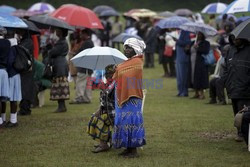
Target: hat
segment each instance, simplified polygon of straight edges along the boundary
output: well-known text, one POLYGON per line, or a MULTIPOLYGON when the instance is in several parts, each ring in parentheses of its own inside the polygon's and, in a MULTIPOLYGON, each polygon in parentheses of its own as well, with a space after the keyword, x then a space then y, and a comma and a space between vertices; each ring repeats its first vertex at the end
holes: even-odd
POLYGON ((124 42, 124 46, 127 45, 133 48, 137 55, 138 54, 143 54, 144 51, 146 47, 146 43, 145 45, 144 41, 140 40, 136 38, 129 38, 124 42))

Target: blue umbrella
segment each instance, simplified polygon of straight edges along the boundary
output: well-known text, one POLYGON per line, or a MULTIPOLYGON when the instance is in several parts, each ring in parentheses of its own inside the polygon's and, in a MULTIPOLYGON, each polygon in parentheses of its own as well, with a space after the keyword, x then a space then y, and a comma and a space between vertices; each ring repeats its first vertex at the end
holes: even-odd
POLYGON ((116 11, 112 9, 108 10, 106 10, 102 12, 101 12, 99 16, 102 17, 115 16, 119 16, 120 14, 116 11))
POLYGON ((218 2, 219 3, 212 3, 207 5, 201 12, 201 13, 214 14, 219 14, 223 12, 227 7, 227 4, 222 3, 218 2))
POLYGON ((156 25, 158 27, 162 29, 173 28, 178 28, 183 24, 188 22, 192 22, 190 20, 184 17, 178 16, 174 16, 172 17, 160 20, 156 25))
POLYGON ((217 30, 214 28, 208 25, 200 23, 188 22, 186 23, 181 25, 180 28, 180 29, 191 32, 196 33, 200 32, 204 34, 206 36, 215 36, 217 34, 217 30))
POLYGON ((5 14, 0 13, 0 26, 14 28, 25 28, 29 27, 24 23, 24 21, 19 18, 18 17, 5 14))
POLYGON ((137 35, 134 35, 126 33, 122 33, 118 35, 112 39, 112 42, 124 43, 128 38, 136 38, 140 40, 142 40, 142 38, 137 35))
POLYGON ((1 5, 0 8, 0 13, 9 14, 13 13, 12 12, 16 11, 16 8, 9 6, 5 5, 1 5))

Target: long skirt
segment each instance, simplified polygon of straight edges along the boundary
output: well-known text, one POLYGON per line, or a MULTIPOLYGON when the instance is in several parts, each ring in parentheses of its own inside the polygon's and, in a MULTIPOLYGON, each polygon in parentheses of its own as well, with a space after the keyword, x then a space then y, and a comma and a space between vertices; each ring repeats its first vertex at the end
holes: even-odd
POLYGON ((87 129, 87 133, 95 140, 98 141, 102 140, 101 141, 109 142, 111 140, 112 134, 112 123, 107 113, 105 113, 98 116, 96 116, 93 114, 90 119, 87 129))
POLYGON ((116 111, 115 115, 115 119, 113 132, 112 141, 114 147, 117 148, 125 147, 126 148, 131 148, 140 147, 146 144, 145 135, 145 131, 143 123, 143 118, 141 109, 142 105, 142 100, 138 98, 132 97, 134 98, 130 98, 127 102, 123 104, 121 108, 120 109, 117 103, 117 99, 116 98, 115 107, 116 111))
POLYGON ((54 79, 53 77, 52 84, 50 94, 50 100, 68 100, 70 97, 69 83, 67 79, 67 77, 55 77, 54 79))
POLYGON ((5 69, 0 69, 0 100, 2 101, 6 101, 8 100, 10 95, 9 94, 9 84, 8 75, 5 69))
POLYGON ((20 74, 18 74, 14 75, 15 76, 9 78, 9 87, 10 97, 10 101, 20 101, 22 100, 22 96, 21 81, 20 74))

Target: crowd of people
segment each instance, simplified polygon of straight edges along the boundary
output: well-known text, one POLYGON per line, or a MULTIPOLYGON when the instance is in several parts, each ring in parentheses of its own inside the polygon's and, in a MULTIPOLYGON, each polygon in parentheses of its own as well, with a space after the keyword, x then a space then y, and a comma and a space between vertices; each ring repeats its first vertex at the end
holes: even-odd
MULTIPOLYGON (((29 30, 0 27, 0 114, 0 127, 14 127, 18 126, 17 115, 30 115, 32 107, 42 107, 44 103, 44 91, 50 88, 50 100, 58 102, 56 113, 67 112, 66 101, 70 99, 70 81, 74 82, 75 97, 69 103, 70 105, 81 104, 87 104, 92 102, 92 81, 88 80, 96 73, 91 69, 75 67, 70 59, 82 51, 95 46, 115 46, 111 39, 123 32, 132 35, 138 35, 142 40, 135 38, 129 38, 123 43, 124 54, 129 59, 118 65, 111 64, 105 68, 106 83, 99 82, 100 94, 100 108, 91 116, 88 126, 87 133, 95 140, 99 142, 92 152, 97 153, 109 150, 111 146, 115 148, 126 148, 120 155, 131 158, 138 157, 137 148, 146 144, 142 113, 143 101, 143 86, 136 82, 132 89, 128 89, 127 78, 134 78, 141 81, 143 68, 155 68, 155 57, 157 53, 159 62, 163 66, 163 78, 176 77, 177 83, 177 98, 188 97, 190 93, 190 88, 194 90, 194 95, 190 98, 202 100, 206 99, 204 91, 209 88, 210 99, 208 103, 224 105, 228 103, 227 99, 231 99, 234 115, 243 110, 247 111, 250 104, 249 73, 250 61, 248 57, 250 47, 248 39, 236 38, 230 33, 237 25, 236 21, 224 14, 220 23, 215 23, 215 17, 211 16, 208 24, 217 29, 219 34, 215 37, 209 39, 202 31, 196 34, 178 29, 161 29, 154 24, 159 20, 147 17, 137 19, 124 16, 126 21, 124 30, 118 16, 112 23, 110 17, 100 17, 105 30, 78 29, 72 33, 62 28, 53 28, 52 31, 44 30, 40 37, 40 47, 43 61, 38 61, 34 56, 34 48, 33 35, 29 30), (14 46, 17 45, 25 47, 31 56, 30 68, 24 72, 17 71, 13 66, 15 59, 18 55, 14 46), (212 53, 217 59, 216 64, 206 64, 204 56, 212 53), (10 102, 10 120, 6 120, 6 102, 10 102), (46 77, 43 72, 49 67, 53 68, 51 78, 46 77), (227 90, 225 94, 224 87, 227 90)), ((243 116, 242 126, 238 127, 236 141, 243 141, 243 138, 248 144, 248 133, 249 113, 245 112, 243 116)), ((195 22, 204 23, 201 17, 187 17, 195 22)))

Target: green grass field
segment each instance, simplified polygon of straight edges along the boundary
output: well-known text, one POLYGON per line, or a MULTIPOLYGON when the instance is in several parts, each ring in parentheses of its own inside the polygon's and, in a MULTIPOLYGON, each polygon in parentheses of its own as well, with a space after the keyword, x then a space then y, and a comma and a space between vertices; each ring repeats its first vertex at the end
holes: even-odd
MULTIPOLYGON (((179 166, 226 166, 249 166, 250 162, 249 154, 245 143, 238 143, 234 141, 235 131, 233 124, 233 113, 230 105, 222 106, 204 104, 208 102, 208 93, 206 93, 206 100, 195 100, 187 98, 176 98, 176 79, 163 78, 163 89, 148 89, 144 110, 144 115, 147 144, 143 148, 139 150, 140 157, 133 159, 125 159, 116 155, 123 150, 118 150, 112 149, 108 152, 93 154, 91 151, 95 143, 86 133, 86 127, 91 113, 95 112, 99 105, 99 90, 93 91, 93 101, 91 104, 77 105, 69 105, 67 100, 68 113, 52 113, 56 108, 56 102, 49 101, 49 91, 46 92, 46 100, 44 108, 33 109, 32 115, 28 116, 18 117, 19 125, 17 128, 9 129, 0 129, 0 167, 7 167, 15 166, 22 167, 28 167, 33 166, 38 167, 73 166, 90 167, 94 166, 111 167, 152 166, 174 167, 179 166)), ((162 72, 162 67, 158 65, 153 69, 144 69, 144 78, 151 79, 157 79, 161 78, 162 72)), ((74 97, 73 85, 71 82, 71 98, 74 97)), ((193 96, 192 90, 189 96, 193 96)))

